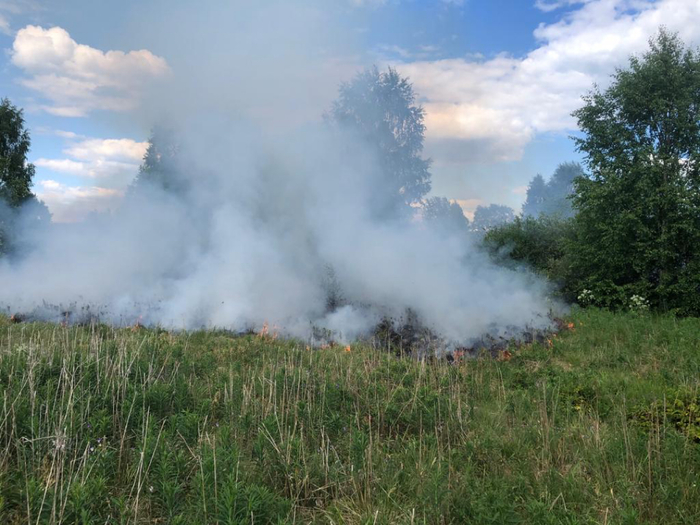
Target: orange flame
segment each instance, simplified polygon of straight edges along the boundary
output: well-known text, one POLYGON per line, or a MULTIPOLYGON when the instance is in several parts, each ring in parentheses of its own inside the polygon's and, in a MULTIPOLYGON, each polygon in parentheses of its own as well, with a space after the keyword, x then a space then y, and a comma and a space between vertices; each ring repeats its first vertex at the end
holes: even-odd
POLYGON ((512 353, 508 350, 505 350, 499 353, 498 361, 510 361, 512 357, 512 353))
POLYGON ((142 318, 142 316, 139 316, 135 322, 131 329, 132 332, 135 332, 142 328, 143 328, 143 326, 141 322, 142 318))

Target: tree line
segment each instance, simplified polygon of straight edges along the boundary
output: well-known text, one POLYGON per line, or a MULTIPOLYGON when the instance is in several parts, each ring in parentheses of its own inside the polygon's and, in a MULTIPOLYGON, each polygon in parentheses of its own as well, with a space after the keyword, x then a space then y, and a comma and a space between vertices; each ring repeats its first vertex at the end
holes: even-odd
POLYGON ((569 300, 609 307, 650 307, 685 315, 700 315, 700 51, 686 46, 680 38, 662 28, 641 57, 631 57, 627 67, 616 70, 607 89, 595 87, 583 98, 583 106, 573 113, 583 136, 574 138, 578 151, 582 153, 588 173, 575 177, 570 201, 574 214, 568 220, 545 215, 539 218, 523 217, 488 234, 486 241, 494 253, 507 248, 510 260, 529 264, 557 282, 569 300))

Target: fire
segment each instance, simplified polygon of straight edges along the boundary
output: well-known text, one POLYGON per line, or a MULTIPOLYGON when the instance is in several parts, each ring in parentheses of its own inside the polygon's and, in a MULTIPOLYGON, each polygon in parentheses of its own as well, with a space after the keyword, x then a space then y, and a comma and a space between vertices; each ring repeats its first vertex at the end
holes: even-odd
POLYGON ((142 315, 141 317, 140 315, 134 324, 131 329, 132 332, 135 332, 142 328, 143 328, 142 321, 142 315))
POLYGON ((350 345, 347 345, 345 348, 345 352, 351 352, 351 348, 350 345))
POLYGON ((505 351, 500 352, 498 358, 499 361, 506 361, 504 362, 510 361, 512 357, 512 353, 508 350, 503 350, 505 351))

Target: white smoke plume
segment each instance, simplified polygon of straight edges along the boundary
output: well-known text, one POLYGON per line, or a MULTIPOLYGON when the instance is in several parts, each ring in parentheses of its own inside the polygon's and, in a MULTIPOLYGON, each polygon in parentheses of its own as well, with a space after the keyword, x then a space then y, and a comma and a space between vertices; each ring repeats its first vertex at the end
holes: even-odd
MULTIPOLYGON (((237 48, 231 60, 247 63, 240 93, 245 93, 245 104, 239 102, 236 82, 205 65, 185 73, 205 85, 200 109, 192 98, 193 82, 177 82, 178 64, 173 64, 173 89, 156 95, 148 116, 177 113, 175 100, 187 99, 188 108, 170 122, 178 134, 178 169, 190 189, 176 194, 153 187, 129 192, 120 209, 109 215, 97 215, 82 223, 29 229, 21 234, 31 246, 18 257, 0 260, 0 302, 12 312, 25 312, 60 320, 63 311, 73 308, 77 316, 88 308, 102 320, 118 324, 140 322, 172 328, 224 327, 235 330, 258 329, 266 323, 287 335, 308 338, 313 327, 332 329, 336 338, 347 341, 369 334, 383 316, 400 317, 410 308, 426 326, 457 345, 487 334, 505 334, 510 328, 546 327, 551 306, 545 283, 526 272, 498 268, 469 238, 435 232, 419 222, 377 220, 372 211, 381 192, 375 159, 349 136, 331 130, 318 119, 270 132, 268 115, 264 115, 265 97, 279 106, 268 72, 278 58, 283 71, 293 54, 294 91, 281 99, 293 105, 295 93, 304 99, 303 80, 309 77, 316 64, 302 64, 307 47, 278 40, 269 31, 270 47, 261 53, 265 70, 260 75, 262 98, 254 99, 255 71, 249 62, 257 56, 237 48), (328 309, 329 280, 343 298, 339 308, 328 309), (285 53, 270 52, 286 44, 285 53)), ((249 29, 241 39, 253 38, 257 46, 265 37, 249 29)), ((298 117, 298 106, 289 112, 298 117)))
POLYGON ((114 215, 97 216, 83 223, 28 231, 33 249, 17 260, 4 261, 0 267, 3 303, 20 312, 36 312, 40 304, 61 305, 55 316, 72 304, 100 310, 103 320, 129 324, 139 317, 146 323, 176 328, 223 327, 235 329, 258 328, 267 323, 290 335, 306 337, 312 326, 329 328, 346 340, 369 333, 383 315, 399 317, 410 307, 428 327, 452 341, 465 341, 514 326, 546 325, 549 308, 544 285, 530 275, 497 267, 468 238, 442 235, 415 222, 387 222, 374 219, 368 203, 377 199, 376 173, 371 157, 350 160, 345 152, 349 138, 321 128, 274 140, 254 137, 249 124, 239 128, 234 123, 220 128, 208 120, 202 123, 191 122, 177 158, 192 188, 181 197, 154 187, 132 193, 114 215), (345 305, 332 313, 327 310, 328 268, 332 269, 345 305))

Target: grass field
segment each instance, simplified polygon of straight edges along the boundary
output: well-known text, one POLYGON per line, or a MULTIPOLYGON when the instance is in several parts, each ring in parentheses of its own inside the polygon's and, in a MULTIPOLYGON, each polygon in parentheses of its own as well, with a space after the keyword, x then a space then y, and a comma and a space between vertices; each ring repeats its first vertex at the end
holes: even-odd
POLYGON ((461 524, 700 523, 700 320, 612 313, 589 309, 572 313, 574 328, 546 343, 513 350, 510 360, 478 359, 455 364, 419 362, 360 347, 309 350, 302 344, 257 336, 234 337, 218 331, 174 334, 156 330, 12 323, 0 317, 0 524, 82 523, 262 524, 266 523, 461 524))

